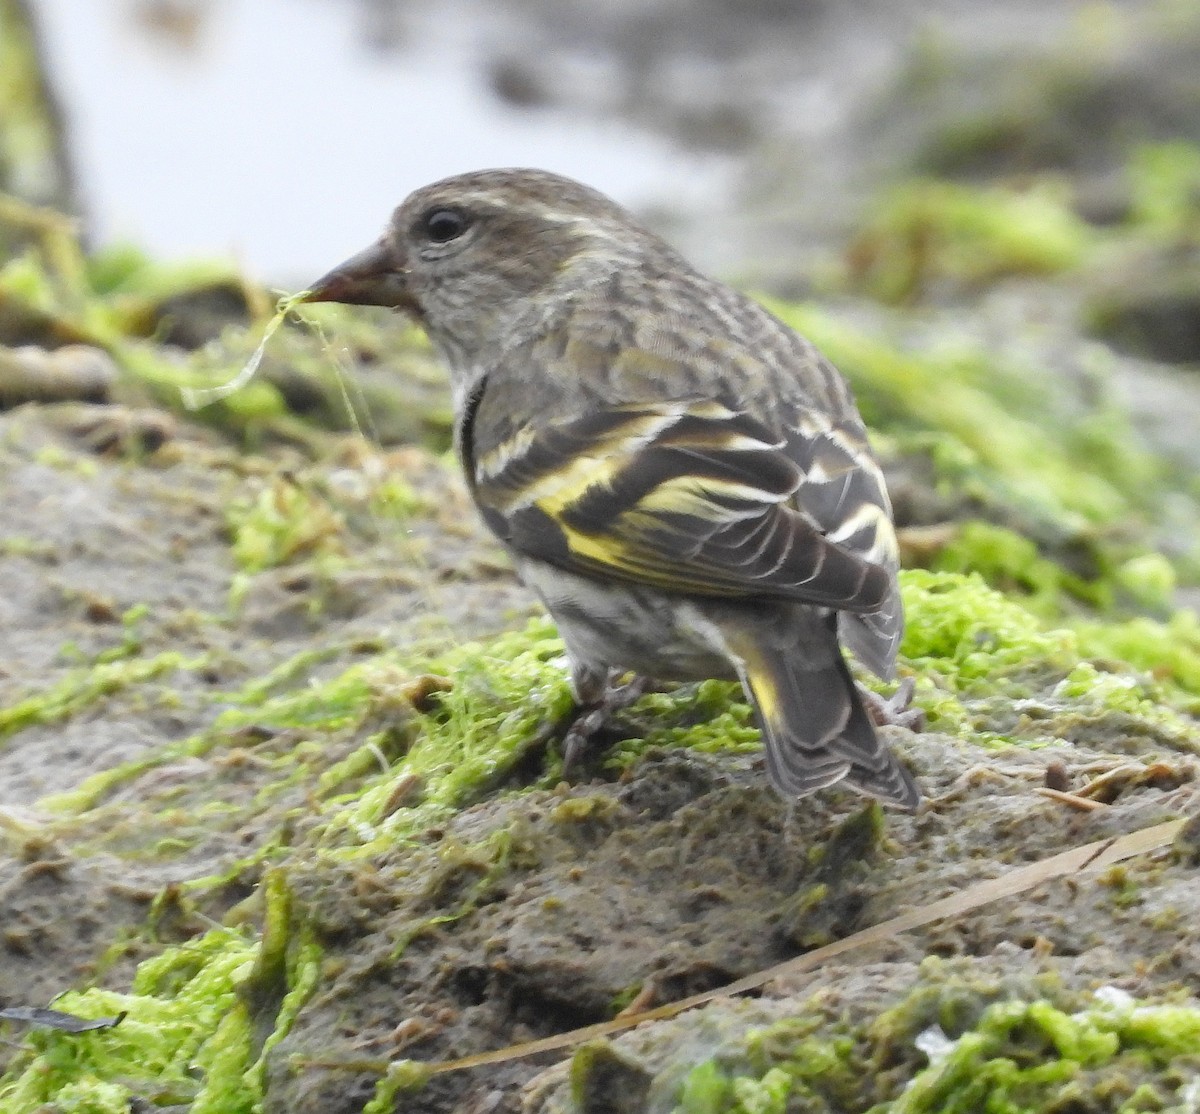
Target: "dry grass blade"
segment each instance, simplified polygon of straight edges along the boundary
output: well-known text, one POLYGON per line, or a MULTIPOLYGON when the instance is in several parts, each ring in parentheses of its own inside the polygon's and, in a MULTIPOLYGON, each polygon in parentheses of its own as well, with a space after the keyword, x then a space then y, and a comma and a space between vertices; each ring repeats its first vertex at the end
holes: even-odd
MULTIPOLYGON (((1121 837, 1094 842, 1013 870, 804 954, 796 958, 745 977, 723 987, 652 1009, 537 1040, 447 1061, 409 1064, 420 1078, 504 1062, 568 1048, 635 1027, 647 1021, 664 1020, 717 999, 749 992, 776 978, 803 973, 853 950, 887 941, 900 934, 1027 891, 1044 882, 1086 871, 1097 871, 1127 859, 1168 847, 1186 822, 1180 819, 1142 829, 1121 837)), ((407 1062, 385 1060, 307 1061, 308 1067, 385 1073, 407 1062)))
POLYGON ((1032 790, 1037 794, 1064 804, 1079 811, 1091 811, 1102 810, 1110 806, 1103 802, 1069 792, 1043 786, 1032 790))

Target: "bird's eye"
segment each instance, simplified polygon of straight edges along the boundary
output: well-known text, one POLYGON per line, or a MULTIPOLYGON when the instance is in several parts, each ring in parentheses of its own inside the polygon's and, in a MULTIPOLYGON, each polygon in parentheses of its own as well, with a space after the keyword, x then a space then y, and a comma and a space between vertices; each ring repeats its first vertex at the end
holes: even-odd
POLYGON ((424 231, 428 239, 436 243, 445 243, 462 235, 467 230, 468 220, 462 213, 454 209, 444 208, 431 211, 424 219, 424 231))

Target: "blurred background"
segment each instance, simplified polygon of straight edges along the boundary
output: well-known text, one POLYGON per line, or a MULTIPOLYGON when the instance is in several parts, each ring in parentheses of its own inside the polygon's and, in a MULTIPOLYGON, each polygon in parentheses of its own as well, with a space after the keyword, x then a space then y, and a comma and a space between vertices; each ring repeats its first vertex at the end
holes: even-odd
MULTIPOLYGON (((270 307, 260 289, 296 290, 374 237, 409 190, 442 176, 490 165, 536 165, 580 178, 627 204, 704 268, 763 295, 816 300, 905 351, 926 353, 956 337, 1001 362, 1012 357, 1035 382, 1047 372, 1086 410, 1100 393, 1130 410, 1144 435, 1188 469, 1199 468, 1200 365, 1200 5, 1193 0, 752 0, 736 4, 706 0, 0 0, 0 323, 7 344, 93 343, 102 335, 154 337, 191 352, 224 335, 225 348, 195 357, 197 371, 245 358, 230 334, 270 307), (70 245, 58 234, 52 213, 70 214, 70 245)), ((1020 409, 1046 415, 1048 404, 1025 391, 1020 409)))
POLYGON ((395 204, 411 189, 441 176, 489 165, 537 165, 583 179, 637 210, 699 262, 731 277, 786 292, 810 279, 815 256, 841 246, 886 185, 917 175, 1011 181, 1052 174, 1071 183, 1072 205, 1091 221, 1116 221, 1130 200, 1125 176, 1132 151, 1147 141, 1200 137, 1200 20, 1193 0, 858 0, 749 0, 735 4, 712 0, 357 0, 0 0, 5 43, 3 189, 81 214, 94 245, 129 240, 156 257, 231 256, 268 282, 295 287, 374 236, 395 204), (35 34, 44 73, 18 87, 17 40, 35 34))
MULTIPOLYGON (((0 0, 0 344, 87 348, 78 384, 58 386, 62 372, 0 378, 0 403, 61 397, 153 399, 177 410, 180 381, 223 382, 247 359, 277 291, 295 291, 374 238, 407 192, 439 177, 489 165, 536 165, 580 178, 628 205, 702 267, 762 296, 805 302, 796 322, 851 376, 867 421, 880 431, 957 438, 968 459, 1007 474, 1048 516, 1035 533, 1043 547, 1090 524, 1145 538, 1130 509, 1154 489, 1150 542, 1199 566, 1195 477, 1200 464, 1200 4, 1186 0, 651 0, 0 0), (1128 460, 1146 447, 1170 466, 1152 486, 1128 460), (1068 463, 1054 477, 1026 451, 1053 442, 1068 463), (96 349, 115 360, 103 389, 94 388, 96 349), (1087 484, 1107 484, 1126 494, 1098 500, 1087 484)), ((291 331, 273 342, 256 382, 202 417, 257 433, 291 414, 338 428, 354 425, 330 359, 291 331)), ((448 421, 440 374, 396 372, 426 357, 387 355, 384 331, 343 339, 380 442, 447 443, 448 421)), ((946 520, 946 490, 980 510, 946 451, 927 449, 939 496, 898 503, 902 526, 946 520)), ((343 337, 384 317, 336 318, 343 337)), ((1029 532, 1021 516, 992 508, 989 517, 1029 532)))

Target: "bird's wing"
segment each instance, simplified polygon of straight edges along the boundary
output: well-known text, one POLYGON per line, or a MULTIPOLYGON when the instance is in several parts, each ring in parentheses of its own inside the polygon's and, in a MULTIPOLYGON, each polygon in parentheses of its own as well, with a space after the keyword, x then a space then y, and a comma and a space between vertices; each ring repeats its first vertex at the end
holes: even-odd
MULTIPOLYGON (((789 455, 797 462, 805 478, 796 498, 830 539, 892 572, 899 566, 898 549, 884 477, 870 449, 865 430, 855 414, 847 414, 836 420, 816 409, 797 407, 786 424, 789 455)), ((891 592, 879 608, 869 613, 843 614, 839 622, 841 637, 863 665, 882 678, 894 675, 895 660, 903 630, 903 605, 894 578, 891 592)))
POLYGON ((794 461, 804 478, 796 494, 798 504, 829 539, 872 562, 894 568, 897 563, 897 545, 891 521, 891 509, 884 478, 870 448, 865 430, 856 415, 835 420, 816 409, 797 407, 789 411, 784 422, 787 455, 794 461))
POLYGON ((642 403, 602 409, 564 421, 531 424, 470 458, 474 494, 491 528, 517 551, 568 569, 693 595, 727 597, 777 596, 859 613, 878 611, 894 593, 892 569, 878 562, 862 538, 890 525, 885 508, 869 499, 861 500, 853 470, 835 479, 821 470, 833 457, 816 452, 806 466, 799 461, 789 433, 778 437, 751 415, 712 399, 642 403), (817 516, 805 509, 804 491, 832 484, 840 494, 824 494, 817 516))

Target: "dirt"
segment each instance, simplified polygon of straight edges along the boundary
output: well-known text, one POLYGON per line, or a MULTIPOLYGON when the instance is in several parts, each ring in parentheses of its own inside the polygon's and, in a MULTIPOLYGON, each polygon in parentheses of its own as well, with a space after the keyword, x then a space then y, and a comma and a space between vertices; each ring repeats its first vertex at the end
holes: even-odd
MULTIPOLYGON (((47 406, 27 405, 0 416, 0 578, 6 587, 0 605, 0 706, 59 687, 76 695, 80 714, 39 713, 0 741, 0 803, 13 843, 0 871, 7 959, 0 967, 0 1002, 40 1002, 94 977, 107 944, 145 920, 150 900, 167 884, 221 872, 265 826, 262 817, 245 816, 247 828, 213 833, 179 858, 152 862, 122 854, 154 842, 148 827, 120 836, 128 794, 169 796, 195 779, 218 782, 227 798, 247 798, 269 770, 228 769, 229 755, 184 754, 158 762, 140 785, 112 794, 100 825, 116 853, 79 854, 38 833, 39 800, 74 789, 98 772, 133 765, 208 730, 226 706, 221 695, 317 644, 323 651, 313 673, 333 669, 402 627, 408 639, 424 626, 470 635, 488 633, 531 607, 502 566, 498 550, 466 514, 462 488, 439 462, 417 453, 409 468, 431 498, 456 516, 454 531, 407 535, 398 554, 378 538, 360 539, 371 560, 346 563, 329 577, 296 566, 261 573, 232 603, 233 559, 225 508, 305 463, 285 450, 260 459, 244 457, 198 426, 183 425, 178 436, 145 460, 97 455, 88 447, 98 422, 126 426, 139 415, 118 406, 47 406), (143 676, 137 666, 163 655, 173 659, 143 676)), ((128 962, 118 961, 112 979, 128 976, 128 962)), ((178 823, 170 819, 160 822, 164 838, 178 823)))
MULTIPOLYGON (((337 862, 323 854, 313 784, 360 744, 363 733, 219 726, 231 691, 300 659, 275 688, 301 690, 392 644, 452 641, 521 625, 535 609, 471 514, 453 467, 418 450, 366 450, 354 439, 332 439, 318 462, 283 447, 248 456, 185 421, 174 438, 143 458, 94 453, 79 432, 130 418, 118 407, 25 405, 2 416, 3 704, 72 683, 107 655, 115 668, 179 654, 162 672, 113 682, 108 691, 7 733, 0 755, 7 852, 0 874, 5 913, 0 1004, 46 1004, 69 986, 127 984, 136 962, 224 917, 253 923, 262 865, 251 854, 289 829, 296 851, 283 853, 295 918, 325 955, 319 985, 269 1059, 266 1110, 359 1111, 375 1089, 377 1074, 314 1066, 369 1057, 441 1060, 600 1021, 638 993, 663 1002, 716 987, 1022 863, 1198 810, 1194 763, 1138 721, 1110 714, 1057 750, 987 749, 944 733, 884 729, 933 802, 917 816, 867 814, 853 795, 835 790, 789 808, 768 790, 758 753, 650 749, 618 775, 598 765, 580 784, 540 787, 542 752, 535 751, 449 821, 378 851, 337 862), (245 577, 234 564, 230 510, 283 482, 328 496, 336 514, 336 563, 301 558, 245 577), (1156 777, 1128 777, 1110 804, 1086 813, 1033 794, 1057 760, 1074 783, 1151 753, 1169 766, 1156 777), (382 466, 399 472, 422 498, 422 511, 397 522, 354 512, 353 492, 382 466), (57 812, 47 799, 121 766, 133 772, 57 812), (309 774, 284 775, 302 745, 309 774), (182 897, 180 882, 215 880, 182 897)), ((1200 896, 1194 860, 1157 856, 1114 875, 1069 879, 861 952, 836 985, 850 1012, 866 1018, 937 982, 920 963, 929 955, 955 958, 960 979, 1014 971, 1067 972, 1079 993, 1111 982, 1158 1001, 1180 994, 1200 965, 1200 896)), ((801 986, 771 986, 759 1006, 719 1002, 708 1013, 618 1039, 614 1047, 648 1089, 662 1073, 808 1004, 833 973, 801 986)), ((576 1110, 545 1056, 438 1077, 395 1110, 576 1110)), ((875 1100, 897 1094, 903 1071, 873 1083, 875 1100)), ((412 713, 382 711, 403 737, 412 713)), ((645 728, 634 711, 625 734, 645 728)))

